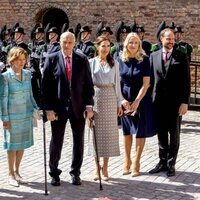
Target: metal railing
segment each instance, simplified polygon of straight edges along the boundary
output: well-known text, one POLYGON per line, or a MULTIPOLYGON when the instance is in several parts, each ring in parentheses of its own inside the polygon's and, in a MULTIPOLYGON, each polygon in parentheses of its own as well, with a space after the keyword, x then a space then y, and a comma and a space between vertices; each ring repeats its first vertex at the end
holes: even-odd
POLYGON ((191 90, 190 105, 190 109, 199 110, 200 110, 200 60, 196 61, 197 60, 192 60, 190 63, 191 80, 191 90))

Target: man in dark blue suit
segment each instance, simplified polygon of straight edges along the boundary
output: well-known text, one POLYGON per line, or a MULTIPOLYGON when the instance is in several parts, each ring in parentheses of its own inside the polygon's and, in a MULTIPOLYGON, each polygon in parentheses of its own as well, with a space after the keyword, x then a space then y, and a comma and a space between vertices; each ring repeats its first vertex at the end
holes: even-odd
POLYGON ((47 115, 47 119, 51 121, 52 135, 50 145, 50 159, 49 163, 50 169, 50 175, 52 178, 51 184, 55 186, 60 186, 60 180, 59 176, 62 171, 58 168, 59 160, 60 160, 66 123, 67 123, 68 118, 71 125, 73 137, 73 144, 72 161, 70 174, 72 178, 72 184, 77 185, 81 185, 80 170, 83 159, 84 137, 84 129, 85 125, 84 112, 87 111, 87 117, 90 118, 93 116, 93 112, 92 108, 94 103, 93 100, 94 91, 90 68, 87 58, 82 54, 78 53, 73 50, 75 43, 75 37, 73 33, 65 32, 61 35, 60 40, 61 50, 48 56, 45 61, 42 82, 43 107, 46 111, 47 115))
POLYGON ((159 50, 151 54, 150 58, 153 78, 152 80, 153 94, 153 102, 154 100, 156 118, 159 148, 159 156, 160 160, 156 167, 149 172, 151 174, 160 172, 161 171, 167 171, 167 176, 175 176, 175 165, 179 147, 180 143, 180 129, 181 119, 183 115, 187 112, 188 108, 189 99, 190 93, 190 77, 189 66, 188 62, 187 55, 183 53, 179 50, 175 44, 175 38, 174 34, 172 30, 167 28, 161 31, 160 35, 160 39, 162 43, 162 48, 159 50))

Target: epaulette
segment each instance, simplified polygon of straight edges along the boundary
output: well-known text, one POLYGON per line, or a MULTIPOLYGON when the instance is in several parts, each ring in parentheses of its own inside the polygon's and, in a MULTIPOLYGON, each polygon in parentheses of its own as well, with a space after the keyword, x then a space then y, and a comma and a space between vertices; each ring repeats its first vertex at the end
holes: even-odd
POLYGON ((178 43, 177 50, 178 50, 183 53, 187 54, 187 48, 186 47, 179 44, 178 43))
POLYGON ((159 44, 152 44, 151 46, 151 50, 149 51, 154 52, 160 49, 160 48, 159 44))
POLYGON ((193 46, 187 43, 186 47, 188 52, 192 52, 193 50, 193 46))
POLYGON ((28 43, 28 48, 31 49, 33 48, 33 43, 28 43))
POLYGON ((8 54, 8 53, 12 47, 10 43, 9 45, 6 46, 4 50, 7 54, 8 54))
POLYGON ((97 51, 95 46, 96 45, 92 46, 93 51, 96 52, 97 51))
POLYGON ((110 50, 110 54, 113 55, 115 54, 113 53, 115 53, 117 49, 115 45, 111 47, 110 50))

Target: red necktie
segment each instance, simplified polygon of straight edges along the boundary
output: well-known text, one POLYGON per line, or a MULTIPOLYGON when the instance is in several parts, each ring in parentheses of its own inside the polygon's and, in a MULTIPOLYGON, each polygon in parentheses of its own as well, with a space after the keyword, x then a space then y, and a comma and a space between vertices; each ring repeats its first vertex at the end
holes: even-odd
POLYGON ((168 58, 169 51, 168 53, 166 50, 165 54, 164 61, 165 64, 167 62, 168 58))
POLYGON ((71 70, 70 57, 66 57, 66 71, 69 82, 71 79, 71 70))

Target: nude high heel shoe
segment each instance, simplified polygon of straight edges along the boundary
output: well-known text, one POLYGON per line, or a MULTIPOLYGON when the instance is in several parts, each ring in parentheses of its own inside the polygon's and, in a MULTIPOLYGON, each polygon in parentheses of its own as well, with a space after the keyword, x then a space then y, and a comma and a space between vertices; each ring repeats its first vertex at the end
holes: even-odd
POLYGON ((135 177, 140 175, 140 171, 139 173, 140 168, 140 164, 139 163, 135 164, 135 165, 131 174, 132 177, 135 177))
POLYGON ((102 174, 102 180, 106 181, 110 180, 109 179, 108 173, 104 174, 104 172, 103 167, 101 168, 102 174))
POLYGON ((125 163, 124 166, 122 175, 127 175, 131 173, 130 169, 132 162, 130 161, 129 163, 125 163))

